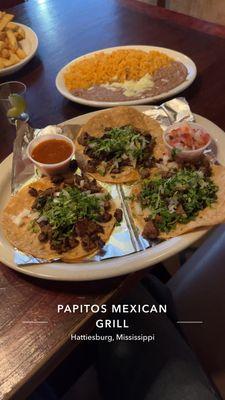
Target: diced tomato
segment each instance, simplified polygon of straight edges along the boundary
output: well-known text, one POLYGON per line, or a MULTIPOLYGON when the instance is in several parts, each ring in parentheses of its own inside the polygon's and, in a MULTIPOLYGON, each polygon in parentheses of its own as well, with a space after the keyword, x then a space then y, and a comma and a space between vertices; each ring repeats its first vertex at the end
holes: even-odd
POLYGON ((171 146, 176 147, 182 148, 186 150, 193 150, 198 149, 204 146, 209 142, 210 136, 209 134, 200 129, 195 129, 191 127, 188 123, 184 123, 183 125, 170 131, 167 137, 168 142, 171 146))

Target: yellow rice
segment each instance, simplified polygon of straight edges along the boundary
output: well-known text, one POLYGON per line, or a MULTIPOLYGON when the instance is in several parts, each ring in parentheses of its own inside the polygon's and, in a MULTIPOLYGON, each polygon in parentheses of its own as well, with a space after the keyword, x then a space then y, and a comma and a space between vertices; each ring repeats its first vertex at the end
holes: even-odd
POLYGON ((131 49, 127 50, 116 50, 111 53, 107 53, 101 52, 77 62, 74 62, 66 71, 64 75, 65 83, 69 91, 76 89, 88 88, 94 85, 116 82, 123 82, 126 80, 138 80, 147 74, 151 75, 159 69, 159 68, 168 66, 174 60, 165 54, 157 51, 153 51, 145 52, 140 50, 131 49))

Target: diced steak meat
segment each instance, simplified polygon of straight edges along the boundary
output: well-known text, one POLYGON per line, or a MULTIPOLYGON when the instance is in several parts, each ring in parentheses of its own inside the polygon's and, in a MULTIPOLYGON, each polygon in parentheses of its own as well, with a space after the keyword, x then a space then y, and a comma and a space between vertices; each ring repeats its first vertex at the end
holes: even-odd
POLYGON ((48 240, 48 234, 44 232, 41 232, 38 236, 39 241, 42 242, 47 242, 48 240))
POLYGON ((74 177, 72 176, 73 177, 68 177, 64 179, 64 182, 65 186, 74 186, 74 177))
POLYGON ((122 170, 118 167, 114 167, 111 171, 112 174, 119 174, 121 171, 122 170))
POLYGON ((193 170, 194 169, 200 171, 206 176, 208 177, 211 176, 212 172, 212 170, 211 165, 209 160, 205 155, 201 155, 198 159, 190 160, 191 161, 183 160, 177 157, 176 160, 176 161, 181 168, 191 169, 193 170))
POLYGON ((47 196, 43 195, 38 195, 38 196, 35 200, 32 206, 32 209, 37 210, 41 210, 44 206, 45 205, 47 200, 47 196))
POLYGON ((144 178, 148 178, 150 174, 150 170, 146 168, 141 168, 140 167, 139 172, 141 176, 141 178, 146 179, 144 178))
POLYGON ((157 214, 154 220, 155 223, 162 223, 163 219, 162 216, 158 215, 157 214))
POLYGON ((111 206, 111 202, 108 200, 104 202, 104 208, 106 211, 110 210, 111 206))
POLYGON ((69 240, 70 247, 73 248, 77 247, 79 243, 79 240, 76 239, 75 236, 71 236, 67 239, 69 240))
POLYGON ((77 138, 79 144, 83 146, 86 146, 91 138, 91 137, 87 132, 83 132, 78 136, 78 140, 77 138))
POLYGON ((151 220, 150 220, 146 222, 142 233, 143 237, 148 240, 155 239, 158 237, 159 232, 157 228, 151 220))
POLYGON ((68 251, 78 246, 79 242, 76 238, 70 237, 71 238, 66 237, 62 237, 62 238, 55 240, 51 240, 50 243, 50 247, 51 249, 56 251, 60 254, 64 252, 68 251))
POLYGON ((86 164, 86 171, 90 173, 96 172, 96 168, 98 164, 98 160, 96 163, 96 160, 88 160, 86 164))
POLYGON ((52 183, 56 184, 56 185, 60 184, 64 181, 64 177, 61 175, 54 175, 56 176, 52 176, 51 179, 52 183))
POLYGON ((177 209, 176 207, 176 212, 179 216, 180 215, 186 216, 186 214, 182 205, 183 204, 178 204, 177 209))
POLYGON ((123 217, 123 213, 121 209, 117 208, 114 214, 114 216, 117 222, 120 223, 122 221, 123 217))
POLYGON ((92 251, 92 250, 96 249, 97 245, 96 241, 91 237, 87 235, 83 235, 81 239, 81 243, 83 247, 86 251, 92 251))
POLYGON ((75 172, 77 170, 78 166, 78 164, 76 160, 74 159, 70 161, 69 166, 70 171, 75 172))
POLYGON ((94 221, 84 218, 76 222, 75 226, 75 230, 78 236, 82 237, 86 235, 90 235, 90 236, 94 234, 102 233, 104 232, 104 228, 100 225, 94 221))
POLYGON ((109 212, 105 211, 104 213, 98 216, 98 221, 104 223, 109 222, 111 220, 112 216, 109 212))
POLYGON ((37 197, 38 196, 38 192, 35 188, 31 187, 29 187, 28 193, 33 197, 37 197))
POLYGON ((83 175, 82 174, 83 182, 83 189, 86 190, 90 190, 92 194, 93 193, 98 193, 102 191, 102 189, 97 183, 96 179, 89 179, 87 176, 83 175))

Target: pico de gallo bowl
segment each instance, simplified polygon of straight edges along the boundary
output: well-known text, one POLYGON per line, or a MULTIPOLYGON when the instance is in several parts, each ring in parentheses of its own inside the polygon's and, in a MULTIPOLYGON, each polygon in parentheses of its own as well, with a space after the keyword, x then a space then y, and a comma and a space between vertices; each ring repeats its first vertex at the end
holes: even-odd
POLYGON ((209 133, 200 125, 196 123, 188 122, 183 122, 179 123, 176 123, 167 128, 163 135, 164 142, 170 152, 175 152, 176 156, 185 159, 193 159, 199 157, 203 152, 211 143, 211 137, 209 133))

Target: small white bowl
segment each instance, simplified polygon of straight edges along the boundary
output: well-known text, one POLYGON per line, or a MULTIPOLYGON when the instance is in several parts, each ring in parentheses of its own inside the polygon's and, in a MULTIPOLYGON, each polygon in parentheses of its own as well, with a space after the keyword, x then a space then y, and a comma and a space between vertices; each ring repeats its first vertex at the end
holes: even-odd
MULTIPOLYGON (((188 160, 193 160, 199 157, 204 151, 211 143, 212 140, 210 134, 206 131, 204 127, 196 123, 190 122, 185 122, 192 128, 197 129, 201 129, 201 130, 209 135, 209 140, 207 144, 200 148, 195 150, 184 150, 180 149, 180 152, 177 153, 177 157, 181 159, 188 160)), ((176 149, 176 147, 170 145, 167 141, 167 135, 174 129, 181 127, 184 123, 185 121, 179 123, 175 123, 169 126, 166 130, 163 135, 163 141, 171 154, 172 150, 176 149)))
POLYGON ((43 135, 40 135, 32 140, 29 144, 27 148, 27 155, 28 157, 38 168, 44 175, 51 176, 66 172, 68 170, 69 164, 73 156, 75 151, 75 147, 73 141, 69 138, 63 135, 59 134, 47 134, 43 135), (66 141, 70 144, 72 149, 71 154, 67 159, 58 163, 52 164, 47 164, 38 162, 32 158, 32 154, 31 156, 33 150, 38 144, 42 142, 51 139, 62 140, 66 141))

